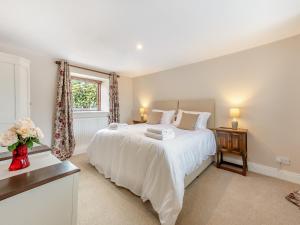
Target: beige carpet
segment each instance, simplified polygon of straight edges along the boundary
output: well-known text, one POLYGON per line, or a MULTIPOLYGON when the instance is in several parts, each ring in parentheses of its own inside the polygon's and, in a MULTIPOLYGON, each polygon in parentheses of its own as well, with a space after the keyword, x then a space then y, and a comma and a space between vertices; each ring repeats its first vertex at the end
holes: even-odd
MULTIPOLYGON (((185 194, 183 208, 177 221, 176 225, 300 225, 300 211, 297 207, 286 200, 285 197, 288 193, 299 189, 299 185, 251 173, 246 177, 215 168, 211 166, 201 175, 186 189, 185 194)), ((116 186, 96 171, 93 167, 89 165, 85 154, 76 156, 70 160, 76 165, 81 168, 79 187, 79 196, 78 225, 159 225, 158 219, 150 204, 143 203, 140 198, 136 196, 127 190, 116 186)))

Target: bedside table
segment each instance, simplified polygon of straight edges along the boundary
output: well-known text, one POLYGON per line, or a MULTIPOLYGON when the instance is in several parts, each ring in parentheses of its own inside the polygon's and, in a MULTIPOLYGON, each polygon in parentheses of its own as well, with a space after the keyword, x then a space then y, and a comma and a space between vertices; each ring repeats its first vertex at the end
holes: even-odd
POLYGON ((146 123, 148 121, 135 120, 133 120, 133 124, 135 124, 146 123))
POLYGON ((248 130, 246 129, 237 129, 235 130, 231 128, 221 127, 215 129, 216 138, 217 142, 217 167, 220 168, 246 176, 247 170, 248 170, 247 159, 247 134, 248 130), (234 164, 223 160, 223 155, 228 153, 236 155, 241 156, 243 164, 242 166, 240 165, 234 164), (238 169, 233 169, 235 168, 240 168, 238 169))

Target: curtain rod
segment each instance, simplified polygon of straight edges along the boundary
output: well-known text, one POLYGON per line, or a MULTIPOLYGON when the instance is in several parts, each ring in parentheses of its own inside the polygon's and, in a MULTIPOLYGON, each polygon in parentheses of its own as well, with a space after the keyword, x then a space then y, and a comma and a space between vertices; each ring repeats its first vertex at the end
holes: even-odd
MULTIPOLYGON (((78 65, 69 64, 70 67, 78 68, 81 69, 93 72, 104 74, 109 76, 113 76, 111 75, 113 74, 105 72, 92 69, 86 68, 87 67, 76 66, 78 65)), ((60 65, 61 62, 59 61, 55 61, 56 64, 60 65)), ((121 76, 117 75, 118 78, 121 76)))

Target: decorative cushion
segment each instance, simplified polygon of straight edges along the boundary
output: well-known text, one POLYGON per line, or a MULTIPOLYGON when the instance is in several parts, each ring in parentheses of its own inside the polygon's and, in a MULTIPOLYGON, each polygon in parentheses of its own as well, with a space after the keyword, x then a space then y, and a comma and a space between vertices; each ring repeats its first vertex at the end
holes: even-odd
POLYGON ((198 119, 199 114, 194 114, 184 113, 183 111, 182 116, 182 117, 178 126, 177 127, 181 129, 190 130, 195 130, 197 121, 198 119))
POLYGON ((207 128, 208 119, 210 118, 211 114, 210 112, 203 112, 191 111, 187 111, 179 109, 176 120, 172 123, 176 126, 178 126, 181 120, 182 114, 182 113, 197 114, 198 114, 198 118, 197 123, 195 129, 197 130, 203 128, 207 128))
POLYGON ((161 119, 163 114, 163 112, 153 112, 152 110, 148 116, 148 122, 146 123, 151 124, 159 124, 161 123, 161 119))

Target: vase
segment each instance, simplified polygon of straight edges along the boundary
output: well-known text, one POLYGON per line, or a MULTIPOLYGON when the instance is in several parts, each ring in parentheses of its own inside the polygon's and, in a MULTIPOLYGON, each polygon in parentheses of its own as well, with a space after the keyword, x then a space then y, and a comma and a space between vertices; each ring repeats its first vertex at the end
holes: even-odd
POLYGON ((22 169, 28 167, 30 164, 28 157, 28 149, 27 145, 19 145, 12 153, 12 161, 9 167, 9 171, 13 171, 22 169))

